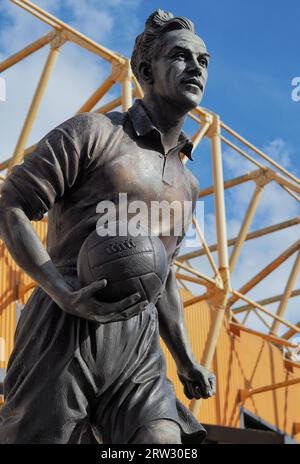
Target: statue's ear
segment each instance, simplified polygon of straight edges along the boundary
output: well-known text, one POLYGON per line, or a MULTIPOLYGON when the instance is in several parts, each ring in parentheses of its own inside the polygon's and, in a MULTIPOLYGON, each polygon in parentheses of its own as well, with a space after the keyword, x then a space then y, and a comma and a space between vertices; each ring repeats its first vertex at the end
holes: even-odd
POLYGON ((142 79, 144 83, 148 84, 148 85, 153 83, 153 76, 151 64, 147 62, 141 62, 139 65, 139 75, 141 79, 142 79))

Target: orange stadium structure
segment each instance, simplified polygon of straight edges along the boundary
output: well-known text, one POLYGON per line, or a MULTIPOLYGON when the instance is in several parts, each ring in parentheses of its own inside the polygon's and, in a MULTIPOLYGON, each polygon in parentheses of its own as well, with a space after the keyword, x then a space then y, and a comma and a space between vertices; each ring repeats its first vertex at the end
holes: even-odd
MULTIPOLYGON (((213 197, 216 243, 208 245, 196 217, 192 222, 199 241, 198 248, 178 256, 176 261, 178 282, 184 303, 186 320, 193 348, 199 362, 214 372, 217 377, 217 395, 205 401, 190 401, 184 396, 174 362, 162 342, 168 365, 168 375, 174 384, 178 397, 208 429, 208 443, 297 443, 300 439, 300 379, 299 344, 300 322, 292 323, 285 316, 289 302, 300 297, 300 289, 295 289, 300 263, 300 240, 286 246, 284 251, 276 253, 273 260, 264 266, 258 261, 256 275, 249 274, 240 288, 232 288, 232 276, 243 249, 266 235, 271 241, 275 233, 299 227, 300 216, 249 232, 262 195, 268 195, 267 187, 271 184, 281 190, 297 204, 300 200, 300 180, 222 121, 220 117, 209 110, 198 107, 189 114, 195 129, 193 136, 195 165, 199 147, 205 139, 211 145, 212 186, 200 192, 199 199, 213 197), (225 202, 226 189, 242 188, 249 184, 254 185, 253 192, 237 235, 228 240, 226 214, 233 206, 225 202), (236 178, 223 180, 224 145, 238 158, 245 159, 253 165, 253 169, 236 178), (270 295, 264 282, 277 269, 288 262, 290 268, 283 293, 270 295), (265 290, 265 296, 257 301, 247 294, 258 285, 265 290), (210 268, 210 275, 205 274, 199 264, 199 257, 206 257, 210 268), (249 324, 249 315, 255 316, 263 328, 259 330, 249 324), (272 310, 266 308, 274 304, 278 305, 272 310)), ((111 72, 107 78, 82 105, 77 113, 93 111, 102 114, 120 107, 126 112, 135 97, 143 98, 143 91, 131 71, 129 59, 102 46, 27 0, 12 1, 51 27, 51 31, 0 64, 1 73, 45 46, 49 46, 49 53, 13 154, 9 159, 0 163, 0 183, 16 164, 21 163, 23 158, 34 150, 34 146, 27 146, 29 136, 57 58, 65 43, 69 41, 111 64, 111 72), (115 84, 120 84, 121 96, 101 106, 95 107, 115 84)), ((13 347, 14 333, 19 309, 29 298, 35 283, 18 268, 0 241, 0 367, 4 370, 13 347)), ((33 224, 44 244, 47 232, 47 217, 33 224)))

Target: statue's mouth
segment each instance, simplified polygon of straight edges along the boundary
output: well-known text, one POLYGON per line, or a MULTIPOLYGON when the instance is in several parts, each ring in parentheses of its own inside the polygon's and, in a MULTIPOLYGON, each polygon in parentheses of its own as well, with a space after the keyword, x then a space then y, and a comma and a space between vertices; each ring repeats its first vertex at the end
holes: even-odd
POLYGON ((187 78, 189 79, 184 79, 182 82, 185 84, 187 84, 197 87, 202 91, 203 91, 203 86, 202 84, 198 79, 194 78, 187 78))

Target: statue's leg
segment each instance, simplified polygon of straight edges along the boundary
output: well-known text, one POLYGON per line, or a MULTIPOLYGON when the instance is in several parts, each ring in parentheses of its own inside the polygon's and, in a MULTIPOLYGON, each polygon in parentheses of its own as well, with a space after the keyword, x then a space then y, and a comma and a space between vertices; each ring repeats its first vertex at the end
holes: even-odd
POLYGON ((140 427, 130 441, 131 444, 182 444, 181 437, 180 428, 178 424, 171 420, 163 419, 152 421, 140 427))
POLYGON ((89 423, 88 405, 89 399, 87 395, 88 387, 82 380, 83 374, 75 361, 71 361, 65 369, 56 376, 54 365, 52 375, 46 363, 39 362, 38 370, 41 375, 39 379, 34 375, 34 369, 28 372, 16 388, 9 391, 5 402, 0 411, 0 444, 54 444, 77 443, 97 443, 89 423))
POLYGON ((72 316, 60 310, 50 298, 37 287, 23 311, 17 327, 14 350, 11 355, 4 384, 4 393, 5 401, 0 411, 0 444, 35 443, 63 444, 68 443, 89 442, 94 438, 89 426, 90 404, 94 399, 94 380, 84 358, 88 358, 84 343, 89 344, 90 332, 94 333, 93 324, 88 325, 85 320, 72 316))

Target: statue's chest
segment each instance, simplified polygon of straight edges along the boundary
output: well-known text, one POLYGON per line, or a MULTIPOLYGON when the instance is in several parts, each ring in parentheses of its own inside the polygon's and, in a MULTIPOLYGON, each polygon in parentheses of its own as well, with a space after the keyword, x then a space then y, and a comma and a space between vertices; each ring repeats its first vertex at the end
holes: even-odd
POLYGON ((120 192, 127 193, 129 198, 147 201, 155 200, 160 201, 165 200, 170 202, 175 200, 184 201, 191 200, 190 186, 181 161, 178 155, 174 153, 166 157, 158 152, 147 150, 129 153, 120 151, 119 155, 107 162, 102 168, 101 177, 103 178, 105 186, 107 192, 115 193, 120 192))

